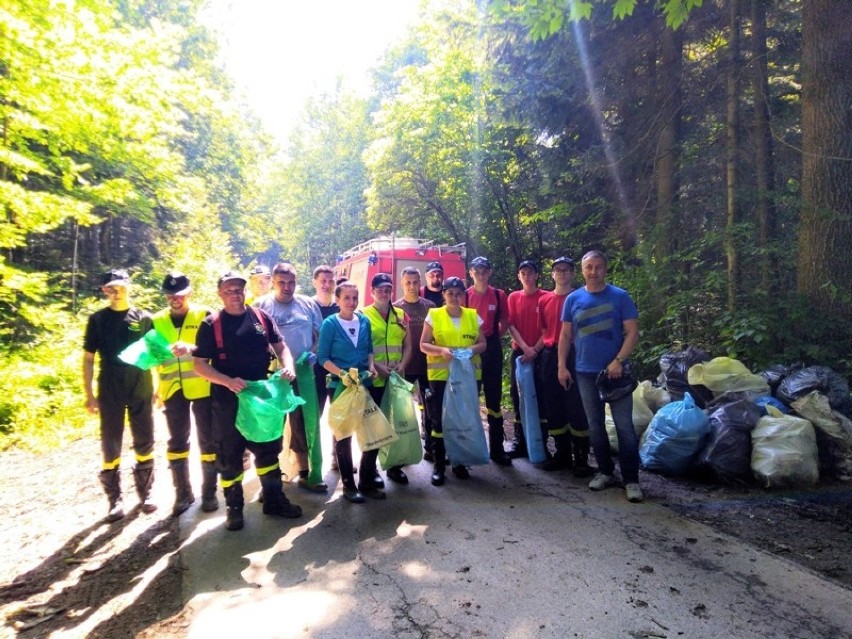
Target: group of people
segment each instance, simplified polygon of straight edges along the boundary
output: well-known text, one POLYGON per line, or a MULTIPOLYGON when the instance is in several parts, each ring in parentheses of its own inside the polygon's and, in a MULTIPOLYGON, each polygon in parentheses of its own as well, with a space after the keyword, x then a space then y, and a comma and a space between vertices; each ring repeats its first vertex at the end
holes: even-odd
MULTIPOLYGON (((175 489, 174 516, 186 511, 196 499, 189 475, 190 415, 195 422, 202 467, 201 508, 207 512, 218 510, 217 483, 223 489, 227 530, 244 528, 242 480, 252 456, 260 483, 263 514, 288 518, 301 517, 301 508, 286 497, 281 466, 282 438, 260 443, 247 440, 236 426, 239 394, 250 381, 265 379, 277 368, 299 394, 295 363, 315 353, 314 376, 320 411, 340 395, 353 368, 379 407, 392 372, 415 384, 422 406, 423 458, 433 464, 432 485, 445 484, 447 464, 456 478, 469 479, 470 469, 447 458, 442 421, 442 405, 452 359, 464 348, 472 353, 477 386, 485 396, 490 460, 502 467, 527 454, 514 370, 518 361, 534 364, 542 437, 548 443, 543 470, 572 469, 576 477, 591 477, 590 443, 598 466, 588 487, 598 491, 615 483, 614 465, 604 424, 604 404, 597 393, 596 380, 602 369, 609 378, 621 377, 623 364, 638 342, 638 312, 628 293, 606 282, 606 257, 592 250, 581 260, 585 286, 574 290, 574 261, 564 256, 552 261, 553 292, 538 287, 539 267, 534 261, 522 261, 517 272, 522 289, 508 294, 490 285, 493 269, 487 257, 475 257, 469 264, 472 287, 457 277, 445 278, 440 262, 428 263, 422 283, 420 270, 408 265, 400 273, 401 298, 392 300, 396 282, 390 274, 377 273, 370 282, 373 303, 359 310, 359 287, 349 280, 335 280, 333 269, 322 265, 313 271, 314 297, 296 293, 297 272, 291 263, 254 267, 248 278, 231 270, 217 280, 222 308, 216 312, 191 302, 192 286, 184 273, 168 273, 161 286, 168 305, 152 316, 130 305, 128 273, 116 269, 104 274, 101 288, 110 305, 90 316, 85 334, 83 376, 88 409, 99 414, 103 463, 100 478, 109 502, 108 522, 124 517, 120 470, 125 414, 129 419, 135 457, 133 474, 142 512, 153 512, 153 403, 163 404, 169 435, 167 454, 175 489), (118 354, 153 328, 168 342, 172 356, 151 372, 124 363, 118 354), (503 349, 501 339, 507 331, 511 337, 511 394, 515 418, 511 447, 506 451, 502 408, 503 349), (94 375, 96 353, 100 364, 95 394, 94 375)), ((385 499, 384 481, 377 469, 378 450, 362 452, 356 474, 350 437, 333 442, 332 468, 339 471, 345 500, 354 503, 385 499)), ((640 501, 638 443, 632 421, 632 402, 629 395, 610 406, 619 442, 618 460, 628 500, 640 501)), ((298 407, 288 415, 288 455, 296 473, 292 483, 306 491, 325 492, 329 488, 312 469, 304 416, 298 407)), ((389 467, 386 479, 402 485, 409 481, 402 466, 389 467)))

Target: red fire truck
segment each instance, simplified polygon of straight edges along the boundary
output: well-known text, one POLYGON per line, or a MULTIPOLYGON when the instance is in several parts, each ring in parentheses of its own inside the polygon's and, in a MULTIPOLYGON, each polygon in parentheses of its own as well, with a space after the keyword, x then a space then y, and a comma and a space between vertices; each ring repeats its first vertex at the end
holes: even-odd
POLYGON ((338 257, 334 269, 335 278, 345 277, 358 285, 360 293, 360 307, 373 303, 370 284, 373 276, 378 273, 388 273, 393 277, 395 284, 394 300, 402 297, 403 293, 399 283, 402 270, 408 266, 414 266, 424 274, 428 264, 435 261, 440 262, 445 278, 456 276, 465 280, 466 272, 466 250, 464 244, 452 245, 439 245, 430 240, 381 236, 360 244, 348 250, 338 257))

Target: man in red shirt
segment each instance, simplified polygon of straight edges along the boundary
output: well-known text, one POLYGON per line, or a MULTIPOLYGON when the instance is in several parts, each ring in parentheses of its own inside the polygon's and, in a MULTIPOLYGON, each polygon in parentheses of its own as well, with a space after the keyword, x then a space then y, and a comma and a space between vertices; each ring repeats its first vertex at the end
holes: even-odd
MULTIPOLYGON (((515 373, 518 357, 524 362, 532 362, 536 371, 539 365, 539 354, 543 348, 543 343, 538 304, 545 292, 538 287, 538 266, 530 260, 525 260, 518 266, 518 277, 523 289, 508 294, 509 332, 512 338, 512 351, 510 359, 510 392, 514 413, 514 440, 508 456, 514 458, 527 457, 528 453, 523 428, 518 387, 515 373)), ((543 431, 546 416, 542 410, 540 415, 543 431)), ((539 393, 539 397, 543 398, 543 393, 539 393)))
POLYGON ((500 338, 508 328, 508 304, 505 292, 490 286, 489 282, 493 271, 489 259, 479 256, 471 261, 469 273, 474 282, 473 286, 467 289, 465 306, 476 310, 483 323, 481 327, 482 333, 486 340, 486 349, 481 356, 482 373, 481 386, 484 392, 489 430, 490 459, 501 466, 511 466, 511 459, 503 449, 504 435, 503 415, 501 407, 503 356, 500 338))
MULTIPOLYGON (((588 423, 578 388, 572 384, 566 390, 560 383, 558 377, 558 345, 560 332, 562 328, 562 310, 566 298, 574 290, 573 282, 575 270, 573 259, 564 256, 556 259, 552 265, 552 274, 555 284, 554 291, 545 293, 538 301, 543 341, 543 349, 540 356, 538 388, 548 401, 544 404, 548 430, 547 435, 553 437, 556 450, 555 455, 544 463, 543 470, 558 470, 572 467, 575 477, 587 477, 594 473, 588 463, 590 445, 588 423)), ((573 373, 575 369, 575 355, 573 344, 568 353, 568 368, 573 373)))

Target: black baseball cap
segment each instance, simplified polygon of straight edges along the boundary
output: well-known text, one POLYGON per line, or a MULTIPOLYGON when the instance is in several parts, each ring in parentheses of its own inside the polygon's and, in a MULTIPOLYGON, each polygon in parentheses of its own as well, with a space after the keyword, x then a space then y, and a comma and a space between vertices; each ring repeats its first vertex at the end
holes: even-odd
POLYGON ((452 288, 456 288, 462 290, 466 290, 465 284, 460 278, 456 277, 449 277, 443 281, 442 288, 442 292, 452 288))
POLYGON ((520 263, 518 267, 518 271, 524 268, 532 268, 537 274, 539 271, 538 266, 534 262, 530 260, 525 260, 520 263))
POLYGON ((393 279, 389 274, 385 273, 378 273, 374 275, 371 281, 371 288, 378 288, 386 285, 393 286, 393 279))
POLYGON ((167 274, 161 287, 161 291, 166 294, 175 295, 186 295, 191 291, 190 280, 186 275, 180 272, 172 272, 167 274))
POLYGON ((560 256, 553 261, 551 268, 555 267, 558 264, 565 264, 573 269, 575 266, 573 259, 565 256, 560 256))
POLYGON ((425 272, 427 273, 435 271, 441 271, 443 274, 443 268, 439 261, 433 261, 428 264, 425 272))
POLYGON ((127 287, 131 281, 127 271, 120 269, 113 269, 102 275, 101 284, 102 287, 115 286, 120 286, 127 287))
POLYGON ((471 268, 479 267, 483 267, 488 269, 492 268, 491 264, 487 257, 479 256, 473 259, 470 264, 471 268))

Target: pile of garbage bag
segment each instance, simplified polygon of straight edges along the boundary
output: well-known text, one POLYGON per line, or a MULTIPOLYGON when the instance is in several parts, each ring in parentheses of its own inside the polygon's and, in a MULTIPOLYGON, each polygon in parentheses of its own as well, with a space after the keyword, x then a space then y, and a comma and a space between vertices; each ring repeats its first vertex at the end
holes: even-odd
MULTIPOLYGON (((643 380, 633 394, 633 424, 640 439, 640 458, 644 469, 672 476, 689 475, 727 483, 756 481, 764 487, 805 487, 817 483, 822 476, 852 482, 852 398, 847 380, 827 366, 776 365, 755 374, 739 360, 726 357, 711 358, 706 352, 691 347, 681 351, 666 353, 660 357, 660 374, 654 382, 643 380)), ((617 449, 614 425, 607 406, 607 430, 612 448, 617 449)))

